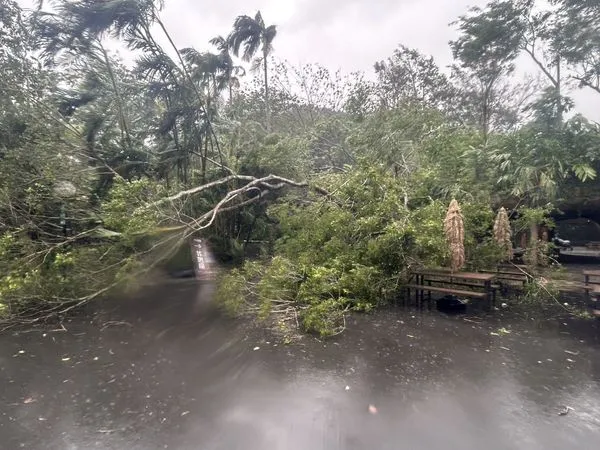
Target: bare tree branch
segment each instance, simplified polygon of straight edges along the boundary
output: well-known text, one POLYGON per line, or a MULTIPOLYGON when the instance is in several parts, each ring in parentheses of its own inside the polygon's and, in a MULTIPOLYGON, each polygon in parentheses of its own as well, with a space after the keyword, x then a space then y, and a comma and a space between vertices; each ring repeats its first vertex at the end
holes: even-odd
POLYGON ((180 192, 172 196, 161 199, 146 206, 148 208, 156 206, 182 198, 196 194, 211 188, 225 184, 235 180, 248 181, 249 183, 245 186, 239 189, 230 192, 225 196, 226 201, 232 200, 230 196, 235 196, 252 187, 260 185, 268 188, 270 187, 269 182, 274 181, 296 187, 308 187, 308 182, 298 182, 273 175, 269 175, 262 178, 257 178, 252 176, 240 175, 231 175, 224 178, 180 192))

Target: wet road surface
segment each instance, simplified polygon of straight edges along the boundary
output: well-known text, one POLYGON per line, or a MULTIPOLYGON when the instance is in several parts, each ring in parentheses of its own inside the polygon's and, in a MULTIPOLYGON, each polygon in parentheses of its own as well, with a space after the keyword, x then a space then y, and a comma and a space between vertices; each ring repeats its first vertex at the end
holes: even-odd
POLYGON ((187 282, 158 287, 142 298, 123 301, 92 321, 77 318, 65 324, 66 330, 29 330, 0 334, 0 449, 262 449, 308 450, 329 449, 529 449, 600 449, 600 330, 596 324, 556 323, 541 327, 523 320, 507 321, 396 310, 350 318, 346 333, 335 339, 322 342, 307 336, 294 345, 278 344, 269 334, 225 318, 207 304, 197 285, 187 282), (565 416, 557 414, 566 406, 574 408, 565 416))

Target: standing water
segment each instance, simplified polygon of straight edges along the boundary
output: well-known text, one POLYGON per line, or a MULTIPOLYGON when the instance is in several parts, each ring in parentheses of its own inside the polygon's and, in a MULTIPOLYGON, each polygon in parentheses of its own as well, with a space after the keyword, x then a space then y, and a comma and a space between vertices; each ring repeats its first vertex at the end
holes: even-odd
POLYGON ((133 299, 102 303, 103 310, 92 313, 93 319, 74 319, 55 330, 24 330, 0 335, 0 375, 2 382, 0 425, 0 449, 245 449, 312 449, 541 449, 598 449, 600 440, 600 348, 596 324, 554 323, 541 328, 522 320, 502 320, 502 325, 473 317, 449 317, 436 313, 393 310, 352 317, 344 334, 333 340, 320 341, 308 336, 286 347, 268 333, 222 316, 209 302, 212 283, 178 282, 163 285, 133 299))

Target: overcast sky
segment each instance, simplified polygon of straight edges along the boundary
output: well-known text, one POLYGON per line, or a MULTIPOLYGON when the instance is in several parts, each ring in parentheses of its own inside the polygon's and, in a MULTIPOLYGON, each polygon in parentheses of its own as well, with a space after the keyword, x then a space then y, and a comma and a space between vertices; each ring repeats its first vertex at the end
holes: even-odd
POLYGON ((485 4, 484 0, 254 0, 223 0, 219 2, 200 0, 167 0, 163 17, 180 44, 200 46, 216 34, 228 34, 234 19, 239 14, 253 15, 259 9, 268 24, 277 24, 278 34, 275 43, 275 54, 294 63, 319 62, 332 68, 341 68, 345 71, 361 70, 370 71, 375 61, 388 57, 399 43, 419 49, 434 56, 443 65, 450 62, 451 56, 447 43, 455 35, 448 23, 467 10, 468 5, 485 4))
MULTIPOLYGON (((278 35, 274 43, 274 57, 287 60, 294 64, 318 62, 332 70, 342 69, 345 73, 360 70, 372 75, 374 63, 390 56, 398 44, 416 48, 426 54, 433 55, 439 66, 444 67, 452 62, 448 41, 456 37, 456 32, 449 24, 467 11, 469 6, 483 6, 490 0, 166 0, 162 16, 178 47, 192 46, 200 50, 208 48, 208 40, 217 35, 227 35, 236 16, 242 14, 253 15, 260 9, 267 24, 277 24, 278 35)), ((600 121, 600 95, 591 91, 581 91, 573 94, 577 101, 577 108, 593 120, 600 121)), ((520 70, 534 72, 535 68, 524 58, 520 70)), ((32 0, 21 0, 20 4, 31 4, 32 0)))

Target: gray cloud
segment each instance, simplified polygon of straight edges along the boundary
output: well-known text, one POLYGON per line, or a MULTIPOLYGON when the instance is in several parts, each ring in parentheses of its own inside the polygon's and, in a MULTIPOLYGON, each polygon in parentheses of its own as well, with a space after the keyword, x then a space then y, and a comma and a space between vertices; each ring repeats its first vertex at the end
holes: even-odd
POLYGON ((215 3, 206 1, 182 0, 167 0, 164 15, 165 21, 181 46, 193 45, 202 46, 211 36, 228 33, 235 17, 240 14, 252 15, 260 8, 267 23, 277 23, 279 30, 279 35, 275 43, 277 56, 294 61, 317 61, 336 68, 369 70, 374 62, 389 55, 399 43, 419 48, 424 52, 432 54, 444 64, 449 60, 447 41, 455 35, 448 24, 473 3, 484 4, 486 0, 457 0, 450 2, 443 0, 379 0, 375 2, 371 0, 257 0, 253 1, 229 0, 215 3))

